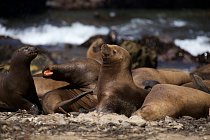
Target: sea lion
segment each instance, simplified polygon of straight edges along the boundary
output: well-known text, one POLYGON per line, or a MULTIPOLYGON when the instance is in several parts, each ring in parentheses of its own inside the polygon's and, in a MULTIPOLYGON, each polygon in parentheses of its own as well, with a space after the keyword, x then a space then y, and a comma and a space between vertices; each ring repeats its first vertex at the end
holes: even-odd
POLYGON ((87 51, 86 56, 88 58, 89 58, 93 59, 97 61, 101 64, 102 63, 101 50, 101 46, 105 43, 103 39, 99 38, 95 40, 90 46, 87 51))
MULTIPOLYGON (((156 51, 152 50, 150 50, 146 47, 139 44, 133 41, 124 41, 120 44, 120 48, 121 47, 127 50, 131 56, 132 62, 132 69, 140 67, 149 67, 156 68, 157 66, 157 55, 156 51)), ((99 62, 100 63, 102 63, 102 59, 101 48, 102 44, 105 44, 105 42, 103 39, 99 38, 92 43, 88 49, 86 54, 87 58, 90 58, 95 60, 99 62)))
MULTIPOLYGON (((96 86, 97 81, 98 79, 98 75, 100 67, 100 65, 97 61, 90 59, 85 58, 83 59, 77 59, 73 60, 66 64, 55 65, 51 65, 47 67, 43 70, 43 77, 53 79, 53 80, 64 81, 70 83, 70 85, 65 86, 49 92, 44 95, 42 99, 42 101, 43 109, 46 114, 50 113, 61 112, 58 110, 59 104, 73 98, 78 95, 84 92, 93 90, 96 86)), ((67 104, 62 106, 66 106, 63 108, 66 112, 75 111, 79 111, 80 108, 89 109, 93 108, 97 105, 97 100, 95 95, 87 95, 72 105, 67 104)))
POLYGON ((161 84, 168 84, 181 85, 188 82, 191 82, 191 78, 189 72, 181 71, 183 70, 173 69, 162 69, 144 68, 139 68, 132 70, 133 79, 136 85, 141 88, 145 88, 145 83, 143 82, 150 80, 156 81, 161 84))
POLYGON ((191 72, 191 74, 195 74, 199 76, 204 80, 210 80, 210 64, 205 64, 207 65, 204 65, 198 68, 191 72))
POLYGON ((195 118, 206 117, 209 115, 210 101, 210 96, 208 93, 198 90, 191 88, 174 85, 168 84, 157 84, 159 85, 155 85, 145 99, 145 100, 141 108, 134 113, 134 115, 139 115, 143 117, 144 119, 149 120, 157 120, 165 118, 166 116, 175 117, 175 118, 183 116, 191 116, 195 118))
POLYGON ((30 113, 33 114, 38 114, 42 109, 42 108, 37 95, 33 79, 30 70, 30 64, 33 59, 38 55, 38 49, 34 47, 32 47, 26 46, 19 49, 14 53, 11 59, 11 64, 10 69, 8 73, 1 73, 0 78, 0 101, 6 104, 8 107, 13 108, 24 109, 30 113))
POLYGON ((191 74, 191 76, 192 82, 187 83, 182 85, 183 86, 193 88, 204 91, 205 92, 210 93, 210 80, 204 80, 199 76, 195 74, 191 74))
POLYGON ((130 54, 126 50, 119 46, 115 45, 109 45, 106 44, 102 45, 101 50, 103 62, 100 69, 98 83, 97 82, 97 87, 94 93, 97 95, 98 103, 97 107, 96 108, 98 112, 111 112, 121 114, 125 114, 126 116, 130 116, 133 112, 140 108, 144 100, 148 93, 149 92, 145 90, 137 87, 133 81, 132 75, 131 72, 131 58, 130 54))
POLYGON ((62 81, 58 81, 54 80, 41 77, 39 77, 33 76, 33 78, 36 89, 38 97, 40 98, 46 93, 53 90, 69 85, 69 83, 62 81))

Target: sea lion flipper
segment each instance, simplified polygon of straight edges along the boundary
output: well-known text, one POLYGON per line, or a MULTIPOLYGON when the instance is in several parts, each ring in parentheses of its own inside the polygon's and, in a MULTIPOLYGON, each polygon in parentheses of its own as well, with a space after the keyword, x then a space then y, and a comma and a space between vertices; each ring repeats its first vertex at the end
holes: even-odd
POLYGON ((39 110, 37 106, 38 105, 36 105, 21 97, 17 98, 15 98, 16 102, 17 104, 18 102, 17 107, 21 109, 25 109, 28 113, 35 115, 39 114, 39 110))
POLYGON ((151 88, 157 84, 159 84, 161 83, 155 80, 145 80, 145 82, 144 80, 142 84, 144 85, 144 89, 151 90, 151 88))
POLYGON ((210 93, 210 91, 207 86, 203 83, 203 79, 199 76, 196 74, 191 74, 191 78, 194 85, 200 90, 205 92, 210 93))
POLYGON ((93 90, 85 92, 83 92, 73 98, 72 98, 68 100, 63 101, 57 104, 55 108, 55 110, 58 110, 60 108, 58 107, 65 108, 65 106, 68 106, 74 103, 80 99, 88 94, 94 93, 93 92, 93 90))

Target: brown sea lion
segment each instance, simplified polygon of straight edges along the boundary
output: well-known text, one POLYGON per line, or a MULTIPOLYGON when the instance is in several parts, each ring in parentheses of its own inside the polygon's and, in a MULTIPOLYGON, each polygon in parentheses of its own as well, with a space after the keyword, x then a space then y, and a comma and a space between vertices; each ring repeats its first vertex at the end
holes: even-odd
POLYGON ((165 118, 166 116, 175 117, 175 118, 183 116, 191 116, 197 118, 203 117, 207 117, 209 115, 210 101, 210 96, 208 93, 198 90, 191 88, 174 85, 168 84, 157 84, 159 85, 155 85, 145 99, 145 100, 141 108, 133 114, 142 116, 144 119, 149 120, 157 120, 165 118))
MULTIPOLYGON (((120 46, 128 51, 131 56, 132 62, 132 69, 140 67, 149 67, 156 68, 157 66, 157 55, 156 51, 152 50, 150 50, 146 47, 139 44, 133 41, 123 41, 120 45, 120 46)), ((103 39, 99 38, 92 43, 88 49, 86 54, 87 58, 90 58, 95 60, 99 62, 100 63, 102 63, 102 59, 101 48, 102 44, 106 43, 105 42, 103 39)))
POLYGON ((137 86, 141 88, 145 88, 145 83, 143 82, 150 80, 156 81, 161 84, 168 84, 181 85, 188 82, 191 82, 190 74, 187 72, 181 70, 173 69, 162 69, 144 68, 140 68, 132 70, 133 78, 134 81, 137 86))
POLYGON ((33 47, 23 47, 19 49, 12 56, 10 69, 8 73, 2 73, 0 76, 0 101, 6 104, 8 107, 13 108, 24 109, 30 113, 34 114, 38 114, 42 109, 42 108, 37 95, 33 79, 30 70, 30 64, 32 60, 36 57, 38 53, 38 49, 37 49, 33 47))
POLYGON ((131 72, 131 57, 127 51, 121 47, 116 45, 111 45, 103 44, 101 50, 103 62, 100 69, 99 77, 96 90, 95 92, 97 95, 98 100, 97 111, 100 112, 111 112, 121 114, 125 114, 126 116, 130 116, 133 112, 140 108, 145 98, 148 93, 146 90, 139 88, 134 84, 131 72))
POLYGON ((67 85, 69 85, 69 83, 62 81, 58 81, 50 79, 48 79, 41 77, 34 77, 33 75, 33 78, 36 89, 37 94, 40 99, 45 93, 46 93, 53 90, 57 89, 61 87, 63 87, 67 85))
POLYGON ((87 58, 89 58, 93 59, 97 61, 101 64, 102 63, 101 50, 101 46, 105 43, 103 39, 99 38, 97 39, 92 43, 88 49, 86 54, 87 58))
POLYGON ((198 68, 191 72, 191 74, 195 74, 199 76, 204 80, 210 80, 210 64, 209 64, 202 66, 198 68))
POLYGON ((192 88, 200 90, 205 92, 210 93, 210 80, 204 80, 199 76, 195 74, 191 74, 191 76, 192 82, 187 83, 182 85, 183 86, 192 88))
MULTIPOLYGON (((43 70, 43 76, 46 78, 50 78, 54 80, 63 81, 70 83, 70 85, 51 91, 47 93, 43 96, 42 101, 43 109, 45 113, 52 113, 59 112, 58 108, 60 104, 80 94, 80 93, 92 90, 96 87, 96 84, 98 79, 98 75, 100 67, 100 65, 97 61, 90 59, 76 59, 66 64, 55 65, 51 65, 47 67, 43 70)), ((97 102, 96 96, 94 95, 87 95, 72 105, 70 105, 66 104, 64 109, 66 112, 75 111, 79 111, 80 108, 89 109, 90 109, 96 106, 97 102)))

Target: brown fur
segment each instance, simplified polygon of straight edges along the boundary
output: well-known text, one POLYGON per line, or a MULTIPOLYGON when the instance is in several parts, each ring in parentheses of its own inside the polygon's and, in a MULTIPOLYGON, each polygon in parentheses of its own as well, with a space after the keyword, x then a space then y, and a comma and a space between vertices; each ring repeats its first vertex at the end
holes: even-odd
POLYGON ((41 77, 33 77, 34 82, 36 89, 38 97, 40 98, 46 93, 53 90, 57 89, 61 87, 63 87, 67 85, 69 85, 69 83, 62 81, 58 81, 50 79, 48 79, 41 77))
POLYGON ((19 49, 12 56, 10 69, 8 73, 2 73, 0 76, 0 101, 4 103, 10 108, 24 109, 28 111, 29 113, 34 114, 38 114, 42 109, 41 105, 37 96, 37 95, 33 79, 30 70, 30 64, 33 59, 37 56, 38 52, 37 48, 31 47, 23 47, 19 49))
POLYGON ((131 72, 131 58, 128 52, 124 49, 119 46, 115 45, 108 45, 104 44, 102 47, 101 51, 103 60, 103 62, 100 69, 99 78, 97 85, 97 88, 95 94, 96 92, 98 100, 97 111, 100 112, 111 112, 121 114, 125 114, 126 116, 130 116, 134 111, 141 107, 142 104, 148 92, 147 91, 137 87, 134 83, 133 80, 131 72))
MULTIPOLYGON (((58 106, 61 102, 66 101, 73 98, 81 93, 90 90, 88 89, 82 89, 77 87, 73 87, 69 85, 54 90, 47 93, 43 96, 43 100, 42 102, 43 106, 43 110, 45 114, 51 114, 57 112, 62 113, 64 113, 57 108, 60 106, 58 106)), ((71 105, 67 104, 61 107, 67 112, 79 112, 81 108, 82 109, 88 110, 93 108, 96 106, 97 102, 96 96, 92 95, 86 95, 86 96, 82 98, 78 101, 72 104, 71 105)))
POLYGON ((203 117, 207 117, 209 113, 210 101, 210 95, 207 93, 194 89, 191 88, 174 85, 166 84, 158 84, 153 87, 151 91, 146 98, 141 108, 133 114, 142 116, 144 119, 149 120, 156 120, 165 118, 167 116, 173 117, 190 116, 197 118, 203 117))
MULTIPOLYGON (((49 71, 53 72, 53 74, 46 77, 44 74, 44 77, 60 81, 65 81, 69 83, 70 83, 70 85, 57 89, 54 90, 47 93, 43 96, 42 101, 43 108, 45 113, 50 113, 61 112, 58 110, 58 106, 60 103, 70 99, 78 95, 83 92, 93 90, 96 86, 97 81, 98 79, 98 75, 100 67, 100 65, 97 61, 90 59, 76 59, 67 64, 53 65, 51 65, 47 67, 43 70, 43 75, 46 70, 49 71)), ((97 98, 93 95, 87 95, 72 105, 66 104, 65 107, 65 111, 77 111, 81 108, 88 109, 95 107, 97 103, 97 98)))
POLYGON ((144 81, 149 80, 153 80, 159 82, 161 84, 168 84, 181 85, 183 84, 191 81, 190 74, 187 72, 179 70, 171 69, 162 69, 144 68, 140 68, 132 70, 133 78, 136 85, 141 88, 145 88, 144 81))
MULTIPOLYGON (((190 83, 186 83, 181 86, 193 88, 195 89, 198 89, 197 85, 196 85, 192 82, 188 82, 190 83)), ((206 86, 207 86, 210 91, 210 80, 203 80, 203 82, 205 85, 206 86)))
POLYGON ((101 50, 102 43, 103 45, 104 43, 103 39, 99 38, 97 39, 92 43, 88 49, 86 54, 87 58, 90 58, 95 60, 99 62, 100 63, 102 63, 101 50))
POLYGON ((195 74, 199 76, 204 80, 210 80, 210 64, 209 64, 202 66, 199 68, 193 71, 192 74, 195 74))

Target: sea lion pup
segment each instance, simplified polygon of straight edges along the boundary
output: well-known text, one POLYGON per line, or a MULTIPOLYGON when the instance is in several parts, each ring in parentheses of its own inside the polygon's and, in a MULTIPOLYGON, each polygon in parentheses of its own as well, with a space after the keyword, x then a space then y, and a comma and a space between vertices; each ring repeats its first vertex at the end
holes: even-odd
POLYGON ((145 88, 146 87, 145 82, 148 82, 152 80, 153 82, 156 81, 160 84, 168 84, 181 85, 188 82, 191 82, 191 78, 189 73, 181 70, 173 69, 162 69, 144 68, 140 68, 132 70, 133 78, 134 82, 137 86, 141 88, 145 88))
POLYGON ((157 84, 159 85, 155 85, 145 99, 145 100, 142 106, 139 110, 134 113, 134 115, 139 115, 143 117, 144 119, 149 120, 157 120, 165 118, 166 116, 175 117, 175 118, 183 116, 190 116, 195 118, 206 117, 209 115, 210 101, 210 96, 208 93, 198 90, 191 88, 174 85, 166 84, 157 84))
POLYGON ((43 77, 48 78, 50 78, 54 80, 63 81, 70 83, 71 84, 52 91, 51 91, 47 93, 43 96, 42 101, 43 109, 46 114, 51 113, 60 112, 58 108, 60 104, 66 112, 75 111, 79 111, 81 107, 82 108, 86 109, 90 109, 95 107, 97 103, 97 100, 95 95, 88 95, 84 97, 80 100, 72 104, 72 102, 66 103, 68 104, 64 104, 61 102, 65 102, 70 99, 71 99, 84 92, 93 90, 96 86, 97 81, 98 79, 98 75, 100 67, 100 65, 97 61, 90 59, 84 58, 86 59, 77 59, 73 60, 67 64, 53 65, 51 65, 47 67, 43 70, 43 77))
POLYGON ((33 47, 23 47, 19 49, 18 49, 13 55, 11 59, 11 64, 10 69, 8 73, 2 73, 0 76, 0 101, 4 102, 6 104, 11 108, 25 109, 27 111, 32 114, 38 114, 42 109, 42 108, 37 95, 33 79, 30 70, 30 64, 33 59, 38 55, 38 49, 33 47))
POLYGON ((144 100, 148 93, 146 90, 139 88, 134 84, 131 72, 131 58, 129 54, 126 50, 119 46, 115 45, 109 45, 105 44, 101 46, 101 50, 103 62, 100 69, 99 77, 97 85, 95 92, 97 95, 98 100, 98 104, 96 108, 98 112, 111 112, 121 114, 125 114, 126 116, 130 116, 133 112, 140 108, 144 100))

